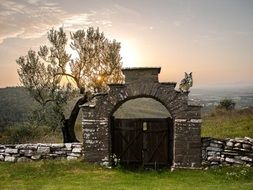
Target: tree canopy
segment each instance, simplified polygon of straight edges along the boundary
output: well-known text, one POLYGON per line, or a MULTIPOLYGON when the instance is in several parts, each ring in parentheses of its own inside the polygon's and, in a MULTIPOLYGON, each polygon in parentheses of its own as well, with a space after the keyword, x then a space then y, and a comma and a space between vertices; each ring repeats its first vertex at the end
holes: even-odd
POLYGON ((61 27, 59 30, 51 29, 48 33, 49 46, 45 45, 40 46, 39 51, 29 50, 27 55, 19 57, 16 62, 19 66, 18 72, 21 82, 27 89, 35 100, 41 105, 41 110, 38 111, 37 118, 43 118, 48 109, 50 111, 50 115, 53 115, 59 123, 63 130, 64 142, 77 141, 74 134, 74 124, 79 111, 79 105, 84 103, 87 101, 89 94, 94 94, 100 92, 104 92, 108 90, 107 83, 121 83, 125 80, 121 71, 122 65, 120 53, 120 43, 115 40, 110 40, 105 37, 104 34, 97 29, 91 27, 86 30, 79 30, 73 33, 70 33, 70 39, 69 41, 66 33, 61 27), (72 111, 70 116, 67 120, 63 111, 65 103, 76 94, 77 90, 83 95, 77 102, 72 111), (69 52, 67 52, 67 46, 70 46, 77 56, 73 58, 69 52))

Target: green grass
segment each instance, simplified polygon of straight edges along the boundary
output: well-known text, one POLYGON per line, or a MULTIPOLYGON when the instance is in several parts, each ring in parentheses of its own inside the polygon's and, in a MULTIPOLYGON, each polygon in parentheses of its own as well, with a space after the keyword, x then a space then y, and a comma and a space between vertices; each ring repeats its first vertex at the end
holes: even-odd
POLYGON ((191 190, 191 189, 198 190, 202 190, 237 189, 252 190, 253 184, 253 168, 221 168, 206 170, 176 170, 172 172, 168 170, 158 171, 129 171, 121 169, 106 169, 98 166, 85 163, 78 161, 48 161, 44 162, 20 163, 0 163, 0 190, 52 190, 57 189, 61 190, 100 189, 106 190, 121 189, 144 189, 142 190, 156 189, 191 190))
POLYGON ((202 131, 202 136, 205 137, 224 138, 245 137, 245 136, 249 137, 253 137, 253 108, 249 108, 251 109, 243 110, 239 110, 231 112, 221 111, 216 112, 211 115, 212 116, 207 116, 203 118, 202 131))

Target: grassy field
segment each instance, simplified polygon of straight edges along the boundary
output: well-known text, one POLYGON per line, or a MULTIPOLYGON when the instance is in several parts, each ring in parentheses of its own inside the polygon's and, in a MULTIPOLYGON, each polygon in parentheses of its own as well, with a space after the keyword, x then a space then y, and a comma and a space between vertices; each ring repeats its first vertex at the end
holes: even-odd
POLYGON ((159 189, 164 190, 168 189, 179 190, 181 189, 186 190, 200 190, 239 189, 248 190, 252 190, 253 184, 253 168, 230 168, 203 170, 176 170, 172 172, 168 170, 158 171, 129 171, 121 169, 107 169, 94 165, 87 164, 80 161, 57 161, 49 161, 45 162, 19 163, 0 163, 0 190, 52 190, 59 189, 63 190, 100 189, 106 190, 121 189, 141 189, 145 190, 154 189, 159 189))
POLYGON ((249 109, 240 110, 236 110, 231 112, 221 111, 215 112, 211 115, 203 118, 202 131, 202 137, 228 138, 241 137, 246 137, 244 136, 253 137, 253 108, 247 108, 249 109))

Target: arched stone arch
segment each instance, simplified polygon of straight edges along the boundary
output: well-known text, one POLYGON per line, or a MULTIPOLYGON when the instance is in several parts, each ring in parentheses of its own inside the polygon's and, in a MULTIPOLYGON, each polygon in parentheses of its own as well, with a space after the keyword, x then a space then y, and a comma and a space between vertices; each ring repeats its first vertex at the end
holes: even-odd
POLYGON ((82 106, 83 114, 83 121, 84 157, 86 161, 93 162, 110 162, 111 146, 111 142, 110 119, 113 113, 117 110, 120 105, 129 100, 140 97, 149 97, 158 101, 163 105, 164 105, 172 117, 174 125, 174 142, 173 165, 176 167, 192 167, 200 165, 200 129, 201 125, 200 106, 188 104, 188 93, 182 93, 176 90, 175 91, 176 82, 160 83, 158 80, 158 75, 160 72, 160 68, 134 68, 130 69, 124 69, 123 72, 125 76, 125 84, 109 84, 110 89, 107 94, 99 94, 89 102, 82 106))

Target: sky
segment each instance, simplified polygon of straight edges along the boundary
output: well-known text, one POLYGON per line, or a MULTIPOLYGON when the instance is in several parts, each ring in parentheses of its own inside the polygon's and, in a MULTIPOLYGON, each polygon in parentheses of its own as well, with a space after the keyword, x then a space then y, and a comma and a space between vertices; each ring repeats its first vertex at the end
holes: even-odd
POLYGON ((0 87, 20 85, 17 70, 16 60, 20 56, 25 55, 29 49, 37 50, 39 46, 47 43, 46 34, 52 27, 56 28, 63 27, 68 33, 80 29, 86 29, 91 26, 97 27, 104 32, 106 37, 121 42, 121 53, 124 67, 161 67, 160 81, 170 81, 179 82, 184 76, 184 72, 193 72, 193 87, 240 86, 253 84, 253 0, 247 0, 155 0, 86 0, 0 0, 0 87))

